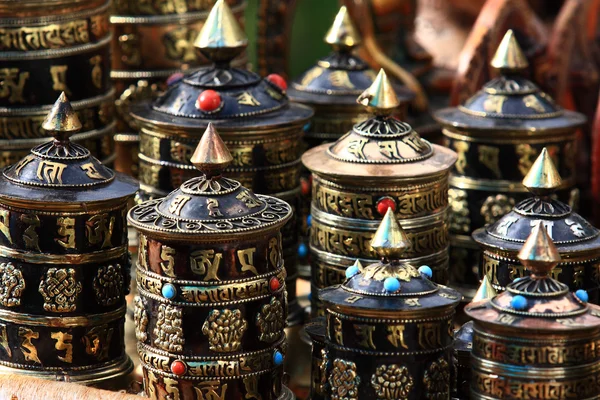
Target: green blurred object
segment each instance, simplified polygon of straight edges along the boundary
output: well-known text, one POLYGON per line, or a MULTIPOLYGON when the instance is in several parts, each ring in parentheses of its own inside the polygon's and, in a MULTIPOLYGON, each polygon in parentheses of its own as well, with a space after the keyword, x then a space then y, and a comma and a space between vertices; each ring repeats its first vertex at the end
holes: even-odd
MULTIPOLYGON (((292 30, 290 63, 289 67, 290 78, 294 78, 313 65, 317 59, 326 55, 331 51, 331 47, 324 43, 323 39, 332 22, 340 6, 337 0, 297 0, 297 7, 292 30)), ((248 53, 251 64, 254 70, 257 64, 257 24, 259 0, 248 0, 245 16, 245 25, 249 40, 248 53)))

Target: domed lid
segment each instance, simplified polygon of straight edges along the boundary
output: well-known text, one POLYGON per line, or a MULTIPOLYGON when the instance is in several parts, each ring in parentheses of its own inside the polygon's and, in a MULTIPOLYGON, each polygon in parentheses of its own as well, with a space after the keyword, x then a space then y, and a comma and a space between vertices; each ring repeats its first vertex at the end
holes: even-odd
POLYGON ((586 303, 586 299, 578 291, 576 295, 570 292, 565 284, 551 278, 549 274, 554 267, 560 262, 561 258, 557 248, 548 234, 546 228, 539 223, 533 229, 518 254, 519 261, 530 271, 531 275, 516 280, 509 284, 506 291, 489 300, 470 303, 465 309, 467 315, 480 323, 503 326, 509 325, 517 328, 539 330, 569 330, 586 328, 593 329, 600 327, 600 319, 597 307, 592 308, 586 303))
MULTIPOLYGON (((324 40, 333 47, 333 52, 318 61, 317 64, 302 74, 299 78, 292 82, 289 92, 290 97, 297 101, 314 104, 334 105, 338 104, 351 105, 356 105, 355 98, 372 85, 377 73, 370 68, 367 63, 353 54, 353 50, 361 44, 361 36, 352 21, 346 6, 342 6, 338 12, 332 26, 327 33, 324 40)), ((395 85, 394 90, 403 102, 411 100, 414 96, 408 89, 395 85)))
POLYGON ((185 182, 178 188, 165 197, 157 200, 151 200, 135 206, 130 210, 128 219, 136 228, 146 231, 190 235, 201 233, 206 234, 227 234, 281 227, 291 216, 291 207, 284 201, 268 196, 256 195, 234 180, 223 177, 221 173, 233 159, 227 148, 217 133, 213 125, 209 124, 190 161, 203 174, 185 182))
POLYGON ((522 76, 523 71, 528 68, 528 62, 519 45, 512 30, 508 30, 500 44, 491 62, 491 66, 499 71, 500 76, 485 84, 482 89, 461 105, 456 108, 449 108, 437 111, 434 117, 444 124, 467 128, 496 129, 523 129, 528 130, 532 128, 563 129, 580 125, 585 123, 585 117, 581 114, 567 111, 558 106, 549 95, 543 92, 532 82, 522 76))
POLYGON ((89 150, 78 144, 70 141, 70 136, 80 130, 82 124, 63 91, 42 124, 42 128, 55 139, 32 148, 31 153, 15 164, 4 169, 0 178, 0 197, 7 199, 21 199, 27 201, 49 201, 54 203, 109 200, 133 195, 139 187, 134 180, 114 172, 92 156, 89 150))
POLYGON ((401 256, 412 244, 396 219, 392 210, 389 207, 382 221, 371 242, 371 246, 381 258, 380 261, 364 267, 358 261, 346 271, 347 278, 342 284, 329 287, 319 291, 319 297, 324 303, 327 308, 334 307, 350 308, 359 314, 363 311, 401 312, 405 311, 418 312, 426 312, 431 309, 454 307, 459 303, 461 296, 457 291, 435 283, 429 280, 425 271, 429 267, 419 270, 409 263, 400 260, 401 256), (345 299, 357 295, 361 298, 357 301, 349 303, 345 299))
POLYGON ((473 238, 479 243, 486 246, 517 251, 529 236, 534 226, 543 224, 554 243, 558 245, 561 252, 572 251, 578 251, 594 249, 600 253, 600 231, 575 212, 566 204, 553 198, 554 191, 562 185, 561 178, 553 163, 548 151, 544 148, 523 180, 523 185, 531 192, 533 196, 520 202, 507 214, 500 218, 497 222, 477 230, 473 234, 473 238))
POLYGON ((173 84, 151 104, 146 103, 131 107, 133 117, 141 121, 150 121, 156 124, 198 127, 197 120, 220 121, 219 125, 235 123, 235 126, 254 125, 282 124, 310 118, 313 111, 303 106, 291 105, 285 91, 286 87, 285 81, 279 76, 273 79, 263 79, 255 73, 242 68, 235 68, 230 65, 231 61, 247 47, 248 40, 230 8, 225 0, 217 0, 200 32, 194 44, 197 50, 213 62, 212 66, 195 71, 173 84))
POLYGON ((410 125, 390 115, 400 103, 384 70, 382 68, 372 85, 358 97, 357 102, 365 107, 373 116, 365 121, 354 125, 353 129, 334 143, 315 147, 303 155, 303 162, 311 171, 334 175, 376 176, 380 174, 387 177, 408 177, 433 174, 449 169, 456 160, 456 154, 448 149, 433 145, 419 136, 410 125), (369 166, 361 167, 357 164, 387 164, 385 169, 369 166), (411 164, 416 168, 407 168, 405 164, 411 164), (351 168, 348 164, 357 165, 351 168))

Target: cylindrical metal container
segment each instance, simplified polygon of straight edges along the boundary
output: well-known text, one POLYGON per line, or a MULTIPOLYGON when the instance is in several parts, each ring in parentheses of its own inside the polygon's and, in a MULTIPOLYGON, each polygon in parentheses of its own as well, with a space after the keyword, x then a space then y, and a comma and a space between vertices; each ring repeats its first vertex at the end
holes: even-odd
POLYGON ((451 263, 455 268, 450 277, 451 284, 469 290, 477 287, 477 267, 479 252, 470 235, 473 230, 495 222, 503 215, 509 212, 516 203, 527 197, 526 189, 520 183, 545 145, 549 149, 564 179, 560 191, 560 196, 572 203, 577 203, 578 193, 575 187, 576 130, 587 121, 582 114, 562 109, 533 83, 522 76, 523 70, 527 68, 527 62, 512 32, 508 31, 491 63, 501 75, 488 83, 464 104, 456 108, 448 108, 437 111, 434 116, 442 125, 447 146, 458 153, 458 158, 450 177, 450 201, 451 263))
MULTIPOLYGON (((195 48, 193 44, 206 19, 214 1, 187 0, 151 1, 127 0, 115 0, 113 6, 112 15, 110 19, 113 36, 112 44, 113 56, 111 76, 117 92, 118 133, 115 137, 115 146, 120 158, 115 166, 120 171, 137 176, 139 141, 137 129, 129 114, 129 105, 137 101, 156 98, 161 90, 165 88, 167 79, 177 79, 177 75, 185 70, 210 63, 195 48)), ((227 0, 236 17, 242 21, 246 0, 227 0)), ((240 65, 246 62, 245 53, 234 61, 240 65)))
POLYGON ((347 269, 347 278, 342 284, 320 290, 320 296, 326 308, 325 367, 328 385, 324 399, 338 400, 343 399, 363 400, 380 399, 448 399, 451 393, 454 337, 453 317, 461 295, 454 290, 430 281, 432 270, 428 267, 417 268, 400 258, 410 245, 410 240, 395 218, 392 210, 388 209, 371 244, 380 257, 379 261, 363 268, 359 262, 347 269))
POLYGON ((432 144, 421 138, 409 125, 389 115, 399 102, 385 73, 382 69, 376 80, 357 100, 374 116, 355 125, 351 131, 333 144, 324 144, 310 150, 303 155, 303 163, 313 173, 313 196, 311 212, 311 225, 312 309, 314 316, 324 313, 316 290, 344 281, 344 270, 358 258, 364 263, 375 262, 379 257, 369 243, 388 207, 393 210, 412 242, 402 257, 411 263, 432 266, 434 282, 446 283, 448 275, 448 233, 447 218, 449 170, 456 160, 456 155, 452 150, 432 144))
POLYGON ((326 327, 324 317, 319 317, 305 324, 304 328, 311 341, 311 377, 310 400, 324 400, 327 389, 327 378, 326 374, 327 360, 325 345, 326 327))
POLYGON ((49 140, 40 127, 56 98, 64 91, 73 102, 72 106, 78 113, 83 126, 82 131, 70 138, 89 149, 94 156, 107 163, 114 160, 112 136, 114 132, 114 93, 110 84, 110 45, 111 35, 108 28, 109 1, 103 0, 92 0, 84 2, 76 0, 23 0, 19 1, 9 0, 0 5, 0 167, 11 165, 29 154, 31 147, 49 140))
POLYGON ((0 373, 20 373, 48 379, 95 384, 129 374, 133 366, 124 349, 125 296, 128 292, 130 263, 127 238, 126 207, 139 186, 132 178, 116 173, 104 166, 81 145, 70 142, 69 136, 82 128, 80 122, 63 92, 42 125, 42 129, 54 136, 54 140, 34 147, 29 154, 17 163, 3 170, 0 179, 0 268, 2 283, 0 294, 0 373))
MULTIPOLYGON (((369 118, 369 114, 365 108, 356 102, 356 98, 373 84, 376 74, 365 61, 353 54, 353 50, 361 43, 360 34, 353 24, 345 6, 342 6, 325 38, 325 42, 333 47, 333 52, 320 60, 291 84, 288 94, 293 101, 312 107, 316 112, 305 132, 304 141, 304 148, 312 148, 321 144, 335 141, 352 129, 354 125, 369 118)), ((301 229, 301 237, 305 247, 308 243, 309 229, 306 219, 310 213, 311 191, 312 182, 308 171, 304 170, 301 178, 302 196, 298 222, 301 229)), ((414 95, 405 87, 393 87, 401 104, 394 111, 394 116, 404 120, 408 103, 414 95)), ((306 254, 301 260, 300 276, 310 280, 310 271, 307 252, 300 251, 299 255, 306 254)))
POLYGON ((210 398, 229 400, 256 398, 271 400, 293 399, 292 393, 282 384, 283 363, 287 345, 284 329, 286 321, 286 292, 281 229, 292 214, 292 207, 278 198, 254 194, 236 181, 223 177, 220 172, 234 160, 210 123, 191 160, 202 174, 185 182, 177 189, 164 198, 145 202, 135 206, 129 211, 129 222, 141 233, 137 274, 138 294, 135 316, 138 351, 143 368, 145 393, 153 400, 171 396, 182 400, 210 398))
MULTIPOLYGON (((256 193, 268 194, 287 200, 295 208, 298 201, 302 129, 312 115, 312 109, 289 102, 285 92, 285 82, 278 75, 265 80, 250 71, 230 66, 230 61, 247 47, 247 39, 224 0, 218 0, 211 12, 195 44, 201 52, 214 62, 213 66, 201 69, 186 76, 172 85, 156 101, 143 103, 131 107, 133 116, 140 128, 140 179, 142 191, 149 197, 161 197, 198 173, 189 160, 209 121, 219 129, 234 158, 227 172, 256 193)), ((296 219, 292 218, 286 227, 283 242, 285 264, 288 275, 290 322, 299 322, 302 315, 295 292, 297 241, 296 219)))
POLYGON ((537 224, 519 253, 518 258, 531 274, 508 285, 506 291, 489 300, 470 303, 464 310, 474 321, 473 329, 471 399, 554 399, 558 400, 575 399, 600 399, 600 386, 596 383, 600 368, 600 355, 596 349, 600 339, 600 307, 586 303, 589 295, 583 290, 572 293, 565 284, 551 278, 551 270, 560 260, 560 254, 542 224, 537 224))
POLYGON ((527 271, 518 261, 517 254, 535 225, 543 224, 559 251, 561 260, 551 273, 553 278, 565 284, 573 291, 583 289, 588 291, 591 303, 597 304, 600 300, 600 231, 571 209, 567 204, 555 199, 555 191, 562 186, 561 178, 551 159, 549 152, 545 147, 523 181, 523 185, 531 192, 532 196, 516 205, 511 211, 493 224, 476 230, 473 234, 473 238, 479 245, 482 251, 480 274, 487 277, 496 290, 505 290, 508 284, 526 275, 527 271))

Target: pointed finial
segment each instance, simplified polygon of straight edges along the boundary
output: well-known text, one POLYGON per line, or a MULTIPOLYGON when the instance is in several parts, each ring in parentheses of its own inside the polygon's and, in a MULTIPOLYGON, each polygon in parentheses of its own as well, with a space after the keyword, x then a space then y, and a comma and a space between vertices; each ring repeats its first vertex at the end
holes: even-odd
POLYGON ((528 62, 511 29, 509 29, 503 38, 491 62, 491 66, 503 72, 514 72, 528 68, 528 62))
POLYGON ((325 42, 333 46, 334 49, 339 50, 349 50, 357 46, 361 43, 361 37, 350 16, 346 7, 347 6, 342 6, 338 12, 332 25, 324 38, 325 42))
POLYGON ((210 12, 199 34, 194 43, 195 47, 208 58, 215 62, 229 62, 239 54, 247 47, 248 39, 238 22, 235 16, 225 0, 217 0, 210 12))
POLYGON ((73 109, 64 92, 63 91, 52 107, 42 124, 42 128, 46 131, 50 132, 57 141, 66 141, 74 133, 80 130, 82 126, 76 112, 73 109))
POLYGON ((191 162, 196 168, 204 173, 208 178, 220 175, 222 170, 226 168, 233 160, 233 159, 227 147, 218 134, 212 123, 209 123, 194 153, 191 158, 191 162))
POLYGON ((389 115, 391 111, 398 107, 400 104, 393 87, 384 70, 381 69, 370 87, 365 90, 357 99, 357 103, 367 107, 367 111, 380 115, 389 115))
POLYGON ((539 278, 547 276, 554 267, 562 260, 558 250, 549 236, 546 229, 541 221, 534 227, 522 248, 518 254, 518 258, 525 267, 529 269, 533 278, 539 278))
POLYGON ((380 257, 390 259, 397 259, 402 255, 411 244, 411 243, 406 234, 398 222, 393 212, 391 207, 389 207, 376 232, 371 241, 371 246, 377 253, 380 257))
POLYGON ((497 291, 491 284, 488 279, 487 275, 484 275, 480 285, 475 295, 472 300, 474 302, 491 299, 497 295, 497 291))
POLYGON ((537 196, 549 195, 562 185, 562 180, 545 146, 542 151, 521 183, 532 193, 537 196))
POLYGON ((364 267, 360 261, 359 259, 356 259, 353 265, 353 267, 355 267, 359 270, 357 271, 361 271, 365 268, 364 267))

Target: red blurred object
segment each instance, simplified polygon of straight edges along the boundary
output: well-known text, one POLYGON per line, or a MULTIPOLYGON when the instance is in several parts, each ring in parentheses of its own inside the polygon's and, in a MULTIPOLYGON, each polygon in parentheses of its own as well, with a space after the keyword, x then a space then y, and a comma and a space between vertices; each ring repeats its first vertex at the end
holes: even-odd
POLYGON ((286 91, 288 86, 286 81, 281 75, 275 74, 271 74, 267 76, 267 80, 279 87, 281 89, 285 91, 285 89, 286 91))

